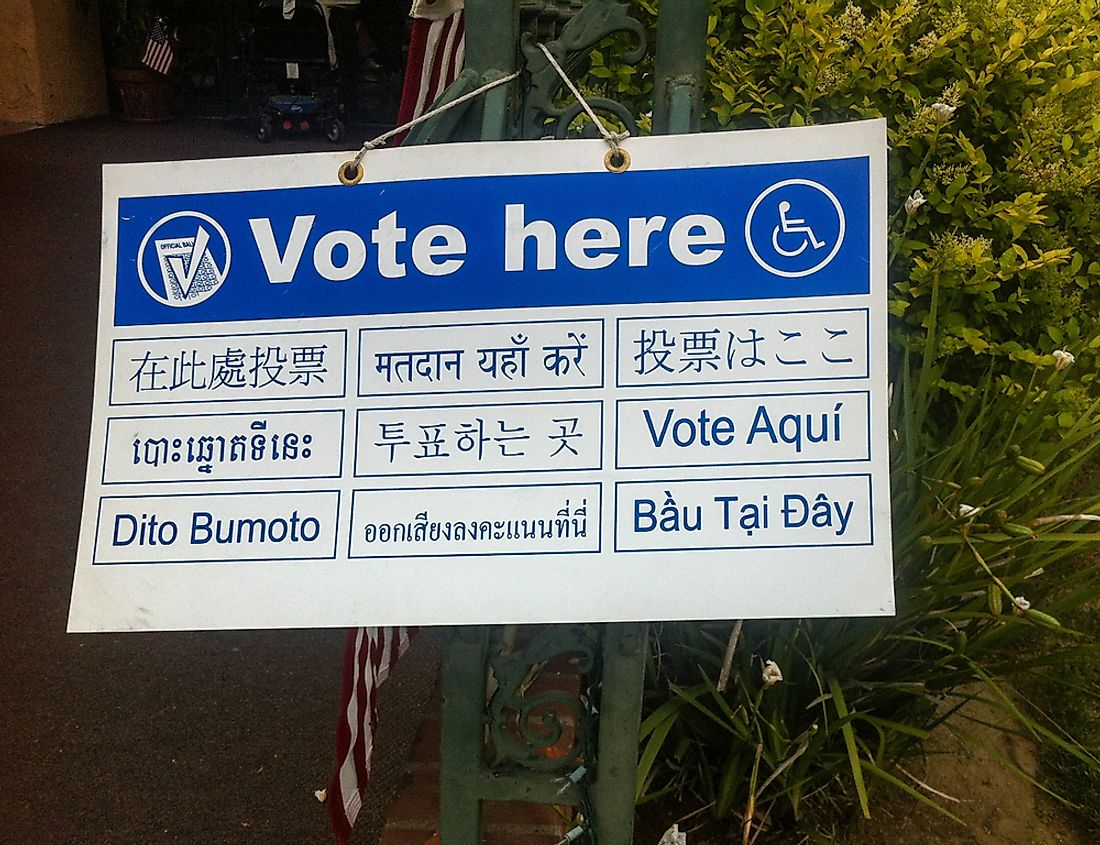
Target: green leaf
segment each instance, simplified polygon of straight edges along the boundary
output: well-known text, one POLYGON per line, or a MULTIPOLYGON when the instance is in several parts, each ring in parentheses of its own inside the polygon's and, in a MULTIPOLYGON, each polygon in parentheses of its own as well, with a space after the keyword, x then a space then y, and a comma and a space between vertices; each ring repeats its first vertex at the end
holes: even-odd
POLYGON ((636 774, 635 793, 635 801, 641 798, 657 757, 670 731, 678 719, 674 716, 662 720, 652 731, 640 756, 636 774))
POLYGON ((922 803, 955 822, 965 827, 966 823, 941 805, 903 781, 868 761, 861 760, 861 766, 870 774, 902 790, 922 803))
MULTIPOLYGON (((865 818, 870 818, 870 814, 868 797, 862 774, 862 770, 854 732, 850 720, 842 725, 841 729, 862 813, 865 818)), ((849 712, 840 685, 835 677, 830 676, 827 681, 832 697, 833 704, 841 721, 849 718, 849 712)))
POLYGON ((726 818, 731 812, 738 789, 744 782, 744 773, 740 767, 741 754, 734 752, 728 758, 723 768, 715 801, 714 814, 717 818, 726 818))

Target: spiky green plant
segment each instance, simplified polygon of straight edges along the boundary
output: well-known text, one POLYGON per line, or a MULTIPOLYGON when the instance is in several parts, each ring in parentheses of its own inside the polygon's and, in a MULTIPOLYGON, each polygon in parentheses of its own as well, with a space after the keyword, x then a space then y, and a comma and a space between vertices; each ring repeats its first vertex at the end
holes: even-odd
MULTIPOLYGON (((897 618, 744 622, 725 689, 718 686, 734 623, 665 625, 656 639, 637 786, 639 801, 673 798, 703 808, 739 833, 766 825, 822 841, 851 810, 868 812, 873 791, 886 782, 948 813, 912 776, 930 731, 941 726, 980 742, 962 705, 978 697, 1008 716, 1018 731, 1073 758, 1086 771, 1100 774, 1100 762, 1024 699, 1034 684, 1062 682, 1073 663, 1098 652, 1094 639, 1066 630, 1058 621, 1100 594, 1100 564, 1080 552, 1100 537, 1100 492, 1080 482, 1100 443, 1096 356, 1100 346, 1100 119, 1100 23, 1095 0, 716 0, 711 4, 706 105, 713 128, 737 129, 883 117, 888 121, 890 232, 889 272, 894 395, 890 410, 897 618), (769 659, 781 670, 783 681, 766 685, 761 670, 769 659)), ((634 0, 637 13, 652 18, 653 2, 634 0)))
POLYGON ((1078 551, 1099 539, 1100 493, 1083 494, 1074 484, 1100 447, 1100 405, 1087 410, 1068 430, 1048 425, 1064 372, 1037 369, 1025 386, 990 374, 959 407, 934 406, 932 359, 911 374, 904 368, 895 390, 891 419, 893 438, 893 534, 898 610, 895 618, 793 620, 744 622, 725 691, 717 689, 723 656, 734 623, 665 625, 650 668, 650 709, 642 729, 642 756, 636 788, 640 802, 671 796, 699 804, 737 828, 746 823, 798 830, 821 841, 853 807, 868 814, 873 788, 886 782, 951 815, 910 778, 908 759, 919 755, 930 732, 944 722, 966 734, 965 719, 950 719, 967 700, 979 699, 1005 713, 1022 733, 1059 748, 1098 773, 1100 760, 1020 703, 1013 686, 1015 680, 1052 673, 1099 646, 1061 627, 1058 617, 1100 595, 1100 563, 1079 564, 1078 551), (766 660, 775 662, 784 680, 769 685, 762 674, 766 660), (1038 640, 1049 633, 1057 634, 1053 645, 1038 640))

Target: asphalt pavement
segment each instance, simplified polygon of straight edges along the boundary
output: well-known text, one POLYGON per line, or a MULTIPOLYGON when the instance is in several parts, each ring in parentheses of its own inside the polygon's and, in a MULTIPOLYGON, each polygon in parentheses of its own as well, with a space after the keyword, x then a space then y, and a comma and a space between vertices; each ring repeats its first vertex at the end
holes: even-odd
MULTIPOLYGON (((313 630, 69 635, 65 631, 81 511, 93 387, 101 212, 101 164, 108 162, 175 160, 333 149, 321 138, 295 138, 261 147, 247 124, 194 120, 136 126, 103 118, 0 137, 0 412, 0 469, 4 473, 0 538, 0 845, 132 845, 332 842, 325 808, 313 797, 331 773, 341 682, 342 629, 313 630)), ((375 781, 353 842, 368 845, 377 838, 384 808, 404 767, 415 726, 431 689, 437 655, 431 637, 424 637, 384 688, 375 781)))

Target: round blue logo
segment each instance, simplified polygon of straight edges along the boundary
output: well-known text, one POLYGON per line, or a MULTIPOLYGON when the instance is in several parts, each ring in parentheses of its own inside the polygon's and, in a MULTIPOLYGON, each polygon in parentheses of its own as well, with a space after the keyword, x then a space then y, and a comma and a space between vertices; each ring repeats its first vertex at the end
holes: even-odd
POLYGON ((154 300, 171 307, 189 307, 209 299, 224 283, 230 266, 231 252, 228 237, 219 223, 207 215, 192 210, 172 213, 158 221, 145 235, 138 250, 137 271, 142 286, 154 300))

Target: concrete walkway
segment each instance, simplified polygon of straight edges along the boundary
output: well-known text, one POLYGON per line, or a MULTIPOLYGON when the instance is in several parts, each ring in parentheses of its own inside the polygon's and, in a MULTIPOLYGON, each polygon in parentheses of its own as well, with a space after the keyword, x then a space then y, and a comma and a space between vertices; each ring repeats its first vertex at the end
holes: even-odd
MULTIPOLYGON (((313 796, 331 773, 343 632, 332 630, 74 636, 65 631, 81 509, 92 395, 99 266, 100 164, 332 149, 321 139, 282 140, 265 147, 253 141, 249 124, 188 121, 142 126, 102 119, 0 136, 0 255, 3 290, 0 294, 0 411, 0 465, 4 473, 0 541, 0 843, 48 843, 52 845, 230 845, 260 843, 307 845, 332 842, 325 809, 313 796)), ((370 845, 381 830, 383 808, 404 769, 410 743, 434 679, 435 650, 430 637, 421 639, 385 688, 374 794, 363 812, 354 842, 370 845)))

